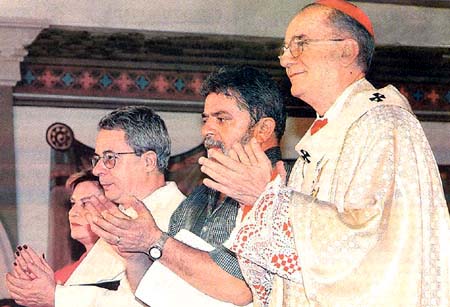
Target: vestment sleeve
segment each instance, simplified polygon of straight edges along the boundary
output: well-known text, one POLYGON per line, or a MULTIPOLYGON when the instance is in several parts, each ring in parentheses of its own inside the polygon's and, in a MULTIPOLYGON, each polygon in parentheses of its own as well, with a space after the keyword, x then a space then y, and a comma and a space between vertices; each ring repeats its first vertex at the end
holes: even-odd
POLYGON ((273 276, 275 275, 301 283, 300 267, 298 261, 298 256, 289 219, 289 202, 293 191, 289 188, 285 188, 279 176, 274 181, 270 183, 268 188, 259 198, 252 209, 247 215, 242 226, 237 233, 236 238, 231 248, 237 254, 243 275, 244 275, 247 283, 252 290, 254 306, 267 306, 269 302, 269 296, 272 290, 272 286, 273 276))

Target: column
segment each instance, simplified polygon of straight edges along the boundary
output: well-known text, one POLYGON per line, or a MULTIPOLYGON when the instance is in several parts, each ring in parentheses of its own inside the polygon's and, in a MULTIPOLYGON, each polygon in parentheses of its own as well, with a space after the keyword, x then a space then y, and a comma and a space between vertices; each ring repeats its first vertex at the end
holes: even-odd
POLYGON ((0 129, 0 218, 14 248, 18 241, 17 216, 16 197, 16 175, 14 143, 13 92, 13 87, 20 79, 20 64, 27 52, 25 48, 34 40, 41 30, 48 25, 48 21, 29 19, 0 17, 0 129))

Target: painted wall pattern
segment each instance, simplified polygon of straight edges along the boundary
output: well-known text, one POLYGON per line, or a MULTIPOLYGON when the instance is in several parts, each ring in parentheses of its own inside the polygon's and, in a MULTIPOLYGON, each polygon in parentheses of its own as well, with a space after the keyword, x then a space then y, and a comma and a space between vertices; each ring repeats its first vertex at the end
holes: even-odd
MULTIPOLYGON (((56 95, 64 95, 131 98, 167 100, 202 101, 200 90, 201 85, 208 72, 172 71, 133 69, 105 68, 70 66, 57 65, 23 64, 21 73, 22 79, 15 88, 15 93, 34 93, 56 95)), ((393 82, 393 84, 408 98, 414 111, 450 112, 450 84, 443 84, 393 82)), ((375 81, 375 85, 382 86, 386 85, 375 81)), ((299 101, 293 100, 289 104, 293 104, 299 101)))

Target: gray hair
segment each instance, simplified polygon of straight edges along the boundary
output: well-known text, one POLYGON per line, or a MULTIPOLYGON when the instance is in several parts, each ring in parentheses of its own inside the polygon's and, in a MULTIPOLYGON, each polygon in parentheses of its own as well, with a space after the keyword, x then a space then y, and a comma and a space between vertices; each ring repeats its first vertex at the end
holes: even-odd
POLYGON ((352 37, 358 44, 359 48, 358 60, 358 64, 365 73, 369 70, 374 52, 375 46, 374 38, 358 21, 336 9, 332 9, 332 11, 329 16, 330 23, 337 29, 342 32, 349 33, 352 37))
POLYGON ((162 172, 167 168, 171 150, 171 143, 165 123, 157 114, 153 112, 151 108, 144 106, 129 106, 117 109, 103 117, 99 122, 98 129, 111 130, 123 130, 125 133, 125 138, 127 143, 135 152, 139 156, 148 151, 154 151, 157 156, 157 163, 159 171, 162 172))
MULTIPOLYGON (((338 10, 333 8, 328 7, 331 11, 328 17, 331 26, 340 32, 348 33, 357 43, 359 47, 359 52, 357 60, 359 66, 365 74, 369 70, 372 60, 374 52, 375 47, 375 43, 374 38, 358 21, 344 13, 338 10)), ((323 6, 319 4, 313 3, 304 7, 301 11, 302 11, 310 7, 319 6, 323 6)))

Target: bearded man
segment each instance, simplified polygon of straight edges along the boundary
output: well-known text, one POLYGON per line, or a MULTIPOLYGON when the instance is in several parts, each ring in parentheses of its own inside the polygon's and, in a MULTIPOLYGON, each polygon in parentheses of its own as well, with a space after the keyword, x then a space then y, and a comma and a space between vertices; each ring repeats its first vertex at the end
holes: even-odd
MULTIPOLYGON (((155 305, 154 296, 149 294, 154 280, 161 280, 161 276, 147 269, 156 261, 161 264, 196 289, 215 300, 203 304, 195 302, 196 306, 209 306, 226 302, 238 305, 246 305, 252 301, 252 294, 245 281, 234 253, 229 250, 226 242, 245 213, 245 205, 211 188, 201 185, 193 191, 189 197, 182 202, 171 218, 168 233, 164 233, 154 223, 150 213, 137 203, 139 218, 132 220, 107 214, 93 222, 92 227, 101 237, 125 236, 121 232, 124 228, 128 237, 135 233, 135 240, 126 240, 135 243, 125 247, 125 239, 120 246, 121 251, 136 252, 136 256, 128 259, 127 268, 127 276, 133 289, 137 287, 136 296, 146 304, 155 305), (213 247, 211 251, 197 249, 178 240, 174 236, 183 229, 192 233, 213 247)), ((279 142, 284 132, 286 119, 285 108, 280 90, 268 74, 247 66, 224 67, 209 75, 203 84, 201 93, 205 98, 204 111, 202 115, 203 123, 201 132, 209 155, 216 150, 236 158, 236 153, 251 147, 260 146, 271 161, 267 163, 266 168, 274 167, 281 158, 279 142)), ((184 304, 191 306, 194 302, 189 291, 178 295, 184 304)), ((254 179, 248 175, 246 180, 253 181, 261 177, 255 173, 254 179)), ((162 301, 167 307, 168 301, 162 301)))

